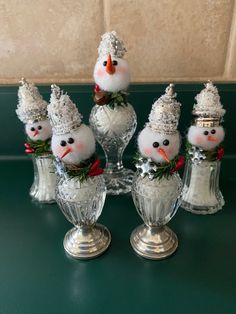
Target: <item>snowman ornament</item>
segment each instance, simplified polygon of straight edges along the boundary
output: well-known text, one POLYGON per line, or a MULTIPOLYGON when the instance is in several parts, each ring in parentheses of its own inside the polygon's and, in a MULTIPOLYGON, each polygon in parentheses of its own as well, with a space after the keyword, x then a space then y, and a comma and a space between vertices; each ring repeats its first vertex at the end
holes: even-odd
POLYGON ((59 178, 56 193, 56 200, 63 213, 66 217, 75 227, 67 232, 64 239, 64 249, 70 256, 80 259, 86 259, 95 257, 103 253, 109 246, 111 239, 111 235, 107 228, 102 225, 96 223, 101 213, 105 201, 106 193, 105 181, 102 175, 103 171, 100 167, 100 160, 96 159, 95 154, 95 139, 92 131, 89 127, 82 123, 82 117, 77 108, 68 95, 63 93, 58 86, 52 84, 52 90, 50 102, 48 109, 49 116, 53 131, 52 140, 52 149, 59 178))
POLYGON ((221 125, 225 111, 222 106, 217 89, 210 80, 209 82, 205 84, 205 88, 196 97, 197 102, 194 106, 193 110, 193 114, 195 118, 192 126, 189 128, 187 136, 186 155, 187 161, 184 174, 184 184, 181 208, 182 207, 191 212, 198 214, 211 214, 216 212, 222 208, 224 204, 224 200, 219 188, 220 161, 224 154, 224 150, 222 144, 225 134, 223 127, 221 125))
POLYGON ((129 142, 135 131, 137 123, 136 115, 134 109, 127 101, 127 90, 130 80, 130 76, 128 64, 124 57, 126 49, 122 41, 117 36, 116 32, 112 31, 104 34, 98 49, 99 56, 94 68, 94 74, 95 86, 94 97, 95 105, 92 110, 90 116, 90 124, 94 132, 96 138, 104 150, 106 157, 106 161, 105 176, 107 188, 109 194, 123 194, 129 192, 131 188, 133 173, 130 169, 124 169, 122 161, 123 151, 129 142))
POLYGON ((179 199, 182 187, 182 183, 177 171, 183 166, 184 160, 182 156, 178 156, 180 147, 180 135, 177 129, 180 113, 180 103, 177 102, 173 84, 170 84, 166 89, 166 93, 162 96, 154 103, 149 117, 149 121, 140 133, 138 137, 138 152, 136 160, 136 165, 137 171, 133 181, 132 190, 132 194, 133 200, 139 214, 143 220, 144 224, 136 228, 131 235, 130 241, 133 248, 137 254, 150 259, 161 259, 173 254, 178 245, 177 237, 172 230, 165 226, 177 211, 179 204, 179 199))
POLYGON ((25 130, 27 137, 27 141, 25 144, 25 153, 31 155, 33 160, 35 173, 34 174, 34 182, 30 190, 30 194, 33 199, 40 202, 50 203, 55 202, 55 195, 56 177, 53 164, 51 150, 51 142, 52 130, 47 114, 47 108, 48 104, 43 99, 35 85, 26 81, 26 79, 22 78, 20 88, 19 86, 18 95, 19 101, 17 106, 16 113, 18 117, 25 125, 25 130))
POLYGON ((58 86, 52 84, 52 91, 49 109, 49 113, 51 124, 53 128, 52 145, 52 151, 54 156, 58 158, 68 165, 78 165, 86 160, 90 159, 94 156, 95 152, 95 139, 92 131, 89 127, 82 123, 82 117, 68 95, 63 93, 58 86))

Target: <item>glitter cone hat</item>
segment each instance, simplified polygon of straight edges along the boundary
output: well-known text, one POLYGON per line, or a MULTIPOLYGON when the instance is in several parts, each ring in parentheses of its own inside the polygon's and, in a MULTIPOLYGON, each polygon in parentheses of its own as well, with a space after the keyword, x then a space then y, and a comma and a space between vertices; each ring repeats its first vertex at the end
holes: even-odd
POLYGON ((217 88, 213 85, 214 84, 210 81, 205 84, 205 87, 195 98, 197 102, 193 107, 193 112, 192 110, 193 115, 197 117, 197 119, 204 120, 209 120, 211 119, 221 121, 225 113, 225 109, 223 109, 223 107, 220 101, 220 97, 217 88))
POLYGON ((166 89, 164 94, 153 104, 151 112, 149 116, 149 121, 147 124, 148 127, 157 132, 163 134, 176 134, 180 115, 180 107, 181 105, 176 99, 177 94, 174 91, 174 85, 170 84, 166 89))
POLYGON ((110 32, 108 32, 102 35, 101 37, 102 39, 98 48, 99 59, 105 57, 110 54, 111 56, 112 57, 123 58, 124 55, 127 51, 124 45, 123 41, 120 40, 117 36, 116 32, 114 31, 110 32))
POLYGON ((27 124, 31 124, 36 121, 41 121, 47 119, 47 107, 48 105, 46 101, 44 101, 38 90, 38 88, 32 83, 27 82, 23 77, 21 81, 20 80, 21 86, 19 87, 18 94, 18 99, 19 99, 16 111, 16 113, 18 117, 23 123, 27 124))
POLYGON ((52 85, 51 87, 52 91, 50 101, 48 108, 48 113, 53 132, 54 134, 59 135, 65 134, 70 132, 79 128, 82 122, 82 117, 77 108, 75 104, 73 103, 68 95, 63 93, 57 85, 52 85))

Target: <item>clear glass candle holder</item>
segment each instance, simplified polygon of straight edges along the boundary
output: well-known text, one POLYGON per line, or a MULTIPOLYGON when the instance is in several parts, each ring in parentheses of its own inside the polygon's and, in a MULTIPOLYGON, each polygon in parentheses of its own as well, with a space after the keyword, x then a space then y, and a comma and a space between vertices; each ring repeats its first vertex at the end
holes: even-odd
POLYGON ((193 213, 198 214, 212 214, 218 211, 223 207, 224 203, 224 199, 221 192, 219 188, 219 181, 220 167, 221 163, 219 160, 213 161, 208 161, 204 160, 199 162, 188 160, 186 164, 184 173, 183 182, 183 187, 181 207, 193 213))
POLYGON ((138 213, 145 223, 136 228, 132 233, 130 239, 131 244, 136 253, 143 257, 156 260, 165 258, 174 253, 178 245, 178 239, 174 232, 169 228, 166 225, 172 218, 175 214, 179 206, 179 200, 182 188, 182 182, 177 172, 167 178, 163 177, 160 179, 151 180, 147 177, 142 178, 139 174, 136 174, 133 181, 132 190, 132 197, 138 213))
POLYGON ((61 210, 69 222, 71 222, 75 227, 68 231, 64 238, 63 246, 69 256, 80 259, 88 259, 93 258, 101 254, 109 247, 111 240, 111 236, 109 231, 105 226, 95 223, 101 214, 106 196, 106 190, 105 181, 102 175, 91 177, 81 183, 77 177, 66 177, 62 175, 59 179, 56 192, 56 200, 61 210))
POLYGON ((136 114, 132 106, 129 104, 126 106, 117 106, 113 109, 106 105, 101 106, 95 105, 92 110, 90 116, 90 124, 97 140, 102 147, 105 153, 106 161, 105 173, 104 173, 107 189, 107 193, 115 195, 122 194, 130 192, 134 173, 131 169, 124 168, 122 160, 123 153, 127 145, 135 132, 137 124, 136 114))
POLYGON ((32 156, 33 165, 34 169, 34 181, 32 186, 31 187, 30 192, 30 196, 31 196, 33 200, 43 203, 54 203, 55 201, 56 178, 55 168, 54 165, 53 161, 53 157, 50 153, 46 155, 38 156, 32 156))

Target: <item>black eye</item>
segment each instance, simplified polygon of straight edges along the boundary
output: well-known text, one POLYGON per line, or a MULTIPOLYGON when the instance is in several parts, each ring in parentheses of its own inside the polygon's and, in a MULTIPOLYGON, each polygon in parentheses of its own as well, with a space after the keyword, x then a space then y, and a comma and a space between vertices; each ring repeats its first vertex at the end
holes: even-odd
POLYGON ((169 139, 168 141, 167 139, 163 141, 163 145, 168 146, 169 144, 169 139))
POLYGON ((32 126, 30 130, 32 131, 35 131, 35 128, 33 127, 32 126))
POLYGON ((60 143, 61 146, 66 146, 67 142, 66 144, 66 141, 62 140, 60 143))
POLYGON ((41 130, 42 128, 42 126, 38 126, 38 130, 41 130))
POLYGON ((202 134, 207 135, 210 133, 208 131, 203 131, 205 132, 202 134))
POLYGON ((160 145, 159 144, 158 142, 154 142, 153 145, 154 148, 156 148, 160 145))
POLYGON ((115 66, 119 65, 117 64, 119 63, 115 60, 113 60, 112 64, 115 66))
POLYGON ((73 138, 69 138, 67 142, 70 144, 73 144, 74 143, 74 139, 73 138))
POLYGON ((104 61, 103 64, 105 67, 107 65, 107 61, 104 61))
POLYGON ((215 134, 216 132, 215 128, 214 130, 213 128, 211 131, 211 134, 215 134))

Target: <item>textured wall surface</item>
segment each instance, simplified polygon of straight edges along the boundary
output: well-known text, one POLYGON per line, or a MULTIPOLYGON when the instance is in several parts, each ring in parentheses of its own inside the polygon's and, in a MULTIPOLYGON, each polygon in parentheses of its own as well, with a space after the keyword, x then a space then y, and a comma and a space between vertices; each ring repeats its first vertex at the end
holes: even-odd
POLYGON ((38 83, 62 82, 69 83, 92 82, 93 67, 97 57, 97 47, 99 43, 101 34, 106 31, 116 30, 118 34, 124 41, 128 50, 126 57, 131 65, 132 82, 203 81, 210 79, 221 82, 236 81, 236 1, 232 0, 121 0, 40 0, 36 1, 28 0, 0 0, 0 83, 5 84, 17 83, 20 77, 24 76, 38 83))

